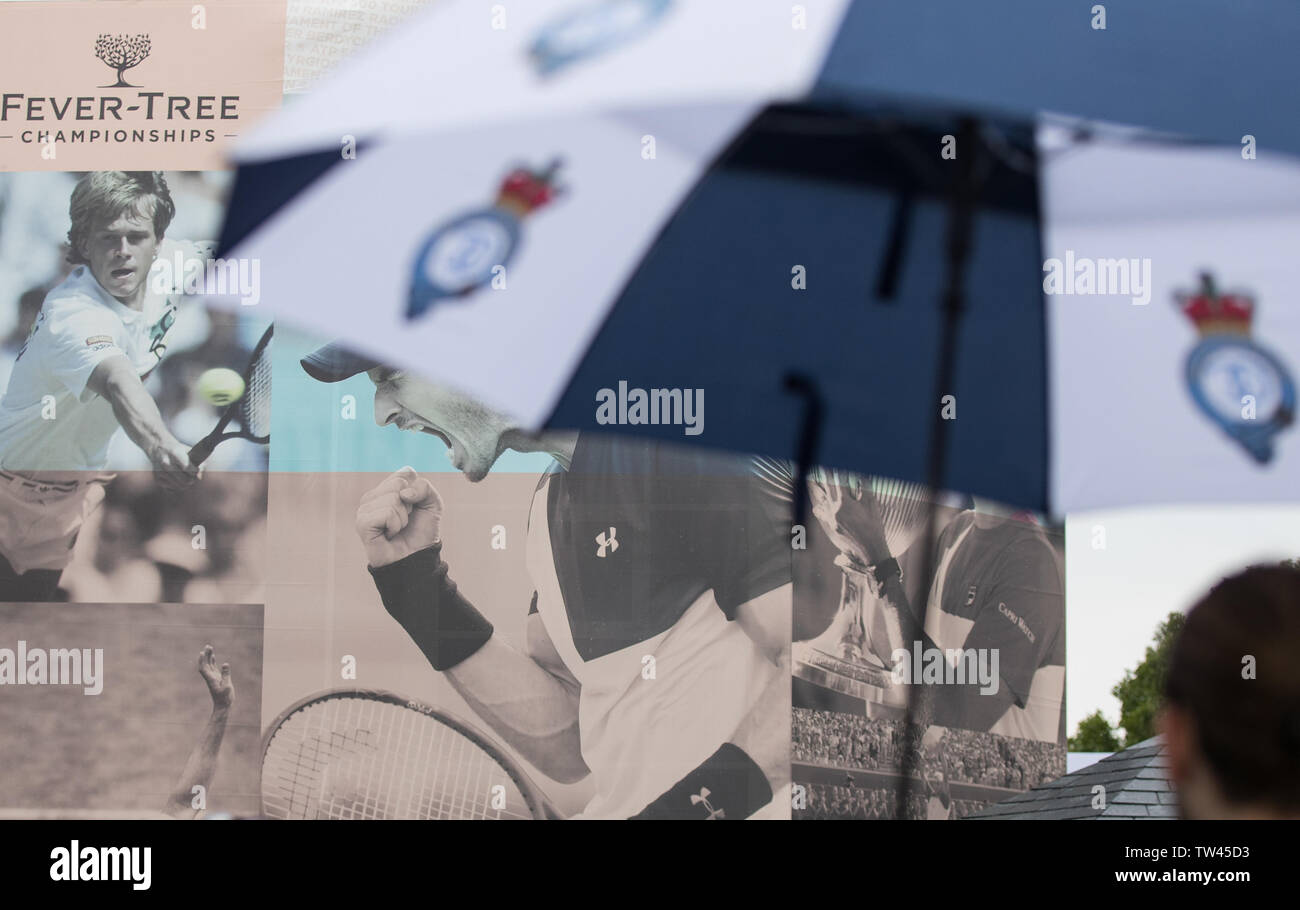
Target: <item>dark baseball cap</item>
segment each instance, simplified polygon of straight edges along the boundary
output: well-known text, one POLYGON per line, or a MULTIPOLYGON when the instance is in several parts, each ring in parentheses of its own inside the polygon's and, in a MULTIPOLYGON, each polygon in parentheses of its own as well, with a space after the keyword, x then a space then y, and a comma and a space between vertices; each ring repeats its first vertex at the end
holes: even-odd
POLYGON ((322 346, 299 360, 303 368, 312 378, 325 383, 333 383, 342 381, 381 365, 379 361, 358 354, 336 342, 322 346))

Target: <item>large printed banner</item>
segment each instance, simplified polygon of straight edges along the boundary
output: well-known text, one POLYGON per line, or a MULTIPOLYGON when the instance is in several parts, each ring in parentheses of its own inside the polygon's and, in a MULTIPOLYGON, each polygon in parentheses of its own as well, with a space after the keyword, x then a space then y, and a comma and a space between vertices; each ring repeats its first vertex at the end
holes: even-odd
MULTIPOLYGON (((593 432, 536 434, 487 403, 347 349, 349 314, 319 314, 313 333, 271 323, 271 313, 344 286, 364 309, 409 278, 409 262, 384 231, 428 231, 452 210, 490 208, 497 190, 531 194, 550 176, 533 172, 561 153, 571 197, 528 237, 521 262, 617 287, 653 213, 677 198, 740 120, 744 106, 713 109, 708 128, 663 122, 654 182, 638 184, 614 151, 639 140, 643 126, 614 116, 577 133, 560 121, 489 129, 420 147, 446 179, 411 182, 405 154, 379 148, 334 179, 384 172, 390 195, 358 194, 353 212, 297 210, 295 219, 335 218, 371 254, 326 263, 283 231, 267 258, 214 258, 229 186, 228 149, 288 93, 306 92, 342 56, 424 4, 399 0, 68 3, 0 3, 0 758, 0 817, 540 818, 886 818, 909 759, 919 787, 905 816, 958 817, 1063 773, 1064 613, 1059 534, 1031 516, 1008 514, 992 502, 931 502, 882 478, 816 481, 816 514, 795 525, 796 473, 786 462, 593 432), (897 577, 871 586, 848 556, 863 539, 841 526, 886 516, 897 577), (622 198, 621 225, 590 245, 582 225, 622 198), (901 705, 924 683, 926 712, 917 730, 903 730, 901 705), (922 528, 934 507, 940 532, 931 555, 922 528)), ((506 358, 551 367, 572 355, 541 299, 491 319, 506 358)), ((446 365, 465 376, 491 372, 447 344, 446 365)))
POLYGON ((205 170, 223 167, 230 146, 258 119, 281 105, 285 4, 252 0, 199 4, 146 0, 139 2, 5 3, 0 11, 0 170, 16 171, 108 169, 112 168, 205 170))
POLYGON ((256 272, 225 271, 212 257, 229 181, 224 159, 232 142, 281 101, 285 10, 283 2, 0 3, 0 633, 0 749, 10 770, 0 797, 0 817, 181 817, 258 813, 268 447, 248 439, 226 439, 202 456, 195 449, 234 407, 242 413, 229 427, 269 425, 269 366, 261 375, 249 365, 270 321, 263 308, 234 314, 208 309, 205 298, 214 280, 256 294, 256 272))

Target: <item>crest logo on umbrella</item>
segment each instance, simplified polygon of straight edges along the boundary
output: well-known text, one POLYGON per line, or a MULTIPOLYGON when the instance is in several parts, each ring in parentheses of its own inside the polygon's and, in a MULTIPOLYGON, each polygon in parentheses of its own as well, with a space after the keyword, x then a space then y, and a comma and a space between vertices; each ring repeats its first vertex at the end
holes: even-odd
POLYGON ((553 182, 561 163, 557 158, 541 171, 532 171, 522 167, 512 170, 502 183, 495 202, 490 206, 464 214, 440 226, 422 243, 415 258, 406 314, 412 320, 422 316, 435 302, 447 298, 464 297, 491 281, 498 269, 503 269, 513 257, 520 245, 523 217, 550 202, 564 191, 553 182))
POLYGON ((1210 273, 1203 273, 1199 290, 1175 294, 1182 312, 1195 324, 1202 338, 1188 355, 1185 370, 1187 384, 1198 407, 1242 446, 1261 465, 1273 458, 1273 438, 1294 421, 1296 398, 1295 383, 1281 360, 1249 337, 1255 308, 1254 299, 1241 293, 1220 294, 1210 273))
POLYGON ((601 0, 564 15, 544 27, 528 49, 529 58, 540 76, 548 76, 584 58, 593 56, 645 33, 671 9, 672 0, 601 0))

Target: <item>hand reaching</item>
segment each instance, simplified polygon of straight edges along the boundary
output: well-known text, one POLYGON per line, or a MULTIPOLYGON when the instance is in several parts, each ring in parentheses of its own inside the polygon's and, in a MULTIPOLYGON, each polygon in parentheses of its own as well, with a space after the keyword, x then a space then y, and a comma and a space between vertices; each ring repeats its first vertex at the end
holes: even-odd
POLYGON ((815 515, 836 547, 859 568, 877 564, 891 557, 886 539, 885 527, 878 502, 870 487, 870 480, 859 475, 818 469, 809 477, 809 490, 815 515))
POLYGON ((218 670, 213 646, 207 644, 199 655, 198 670, 207 685, 215 708, 228 708, 233 703, 234 691, 229 663, 223 663, 218 670))

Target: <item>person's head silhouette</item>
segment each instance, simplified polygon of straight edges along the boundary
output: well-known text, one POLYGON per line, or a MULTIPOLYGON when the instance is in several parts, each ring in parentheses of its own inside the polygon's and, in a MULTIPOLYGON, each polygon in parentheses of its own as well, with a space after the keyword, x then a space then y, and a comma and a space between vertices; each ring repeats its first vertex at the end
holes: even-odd
POLYGON ((1251 568, 1219 583, 1192 608, 1170 654, 1162 727, 1170 759, 1169 774, 1178 794, 1182 815, 1188 818, 1300 818, 1300 570, 1280 566, 1251 568))

